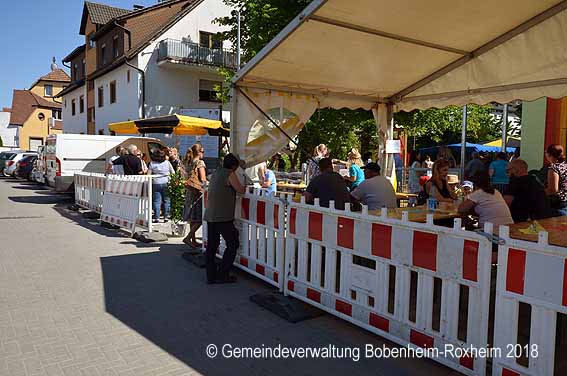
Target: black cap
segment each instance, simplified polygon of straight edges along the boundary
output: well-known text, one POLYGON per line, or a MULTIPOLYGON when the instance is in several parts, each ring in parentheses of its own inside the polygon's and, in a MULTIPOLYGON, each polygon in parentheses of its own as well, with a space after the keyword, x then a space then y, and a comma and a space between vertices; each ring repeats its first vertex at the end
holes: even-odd
POLYGON ((381 172, 381 168, 378 164, 374 162, 371 162, 361 168, 363 169, 367 169, 374 172, 379 173, 381 172))

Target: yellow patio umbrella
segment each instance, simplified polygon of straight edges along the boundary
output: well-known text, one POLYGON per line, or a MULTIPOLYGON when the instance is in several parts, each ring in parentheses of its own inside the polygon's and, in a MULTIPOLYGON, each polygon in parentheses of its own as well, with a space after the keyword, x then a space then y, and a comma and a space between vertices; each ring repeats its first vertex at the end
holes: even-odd
MULTIPOLYGON (((508 137, 507 140, 507 147, 519 147, 520 145, 521 139, 513 137, 508 137)), ((502 138, 495 140, 494 141, 483 144, 484 146, 501 147, 502 147, 502 138)))
POLYGON ((171 115, 113 123, 109 123, 109 131, 118 134, 133 134, 138 133, 142 134, 157 133, 198 136, 203 135, 229 136, 229 130, 223 127, 221 121, 205 119, 174 114, 171 115))

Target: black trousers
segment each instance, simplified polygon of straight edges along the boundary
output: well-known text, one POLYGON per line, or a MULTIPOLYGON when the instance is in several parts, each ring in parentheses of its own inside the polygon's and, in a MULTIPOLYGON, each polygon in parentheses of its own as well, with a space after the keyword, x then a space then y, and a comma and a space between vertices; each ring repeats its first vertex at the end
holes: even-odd
POLYGON ((207 279, 210 283, 218 279, 222 279, 227 277, 233 263, 235 259, 237 250, 239 246, 239 234, 232 221, 226 222, 207 222, 207 236, 206 259, 206 265, 207 279), (220 244, 220 237, 222 236, 226 243, 226 249, 224 253, 218 275, 215 262, 215 256, 220 244))

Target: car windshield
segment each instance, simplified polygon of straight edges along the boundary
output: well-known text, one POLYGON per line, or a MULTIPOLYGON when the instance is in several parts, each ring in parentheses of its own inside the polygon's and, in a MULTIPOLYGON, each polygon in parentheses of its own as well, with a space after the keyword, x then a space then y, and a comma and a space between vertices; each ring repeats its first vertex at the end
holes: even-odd
POLYGON ((0 153, 0 160, 9 160, 13 158, 16 154, 17 153, 0 153))

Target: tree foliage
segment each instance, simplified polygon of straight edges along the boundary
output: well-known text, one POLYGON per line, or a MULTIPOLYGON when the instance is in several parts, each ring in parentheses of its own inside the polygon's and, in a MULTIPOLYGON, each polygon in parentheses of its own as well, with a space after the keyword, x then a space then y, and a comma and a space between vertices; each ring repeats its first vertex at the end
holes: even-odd
MULTIPOLYGON (((395 114, 394 119, 396 124, 403 127, 406 131, 409 137, 416 137, 416 147, 431 146, 446 144, 457 143, 461 141, 462 118, 462 107, 450 106, 442 109, 415 110, 410 112, 400 112, 395 114)), ((467 108, 467 142, 480 143, 492 140, 500 136, 501 132, 500 124, 496 118, 491 114, 492 107, 489 105, 482 106, 476 105, 469 105, 467 108)))

